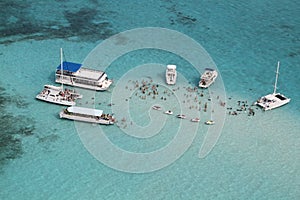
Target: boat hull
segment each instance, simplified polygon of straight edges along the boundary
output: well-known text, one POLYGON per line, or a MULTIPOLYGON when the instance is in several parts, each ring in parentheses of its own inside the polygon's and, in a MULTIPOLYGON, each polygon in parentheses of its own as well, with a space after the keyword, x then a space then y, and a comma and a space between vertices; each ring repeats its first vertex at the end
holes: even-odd
POLYGON ((275 93, 277 94, 270 94, 260 98, 255 104, 259 106, 265 111, 271 110, 282 106, 288 104, 290 102, 290 98, 288 98, 279 93, 275 93), (279 97, 281 98, 278 98, 279 97))
POLYGON ((59 114, 60 118, 63 118, 71 120, 86 122, 91 123, 102 124, 106 125, 110 125, 114 124, 114 122, 107 120, 106 120, 99 118, 100 119, 89 117, 84 117, 78 116, 67 114, 63 111, 62 110, 59 114))

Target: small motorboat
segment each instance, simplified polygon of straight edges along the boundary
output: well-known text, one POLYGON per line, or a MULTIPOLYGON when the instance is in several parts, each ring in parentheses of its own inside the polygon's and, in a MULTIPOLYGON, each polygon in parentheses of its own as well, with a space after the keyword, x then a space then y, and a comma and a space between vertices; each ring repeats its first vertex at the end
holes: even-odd
POLYGON ((66 89, 68 88, 63 89, 62 87, 59 87, 51 85, 44 85, 44 89, 36 96, 37 99, 48 102, 63 105, 72 106, 76 104, 75 100, 79 98, 82 98, 82 95, 78 93, 77 94, 74 90, 66 89))
POLYGON ((199 87, 202 88, 207 88, 214 82, 218 75, 218 73, 215 69, 207 68, 206 67, 204 74, 201 75, 199 83, 199 87))
POLYGON ((207 125, 212 125, 216 123, 212 120, 209 120, 204 123, 207 125))
POLYGON ((200 118, 192 118, 191 121, 194 122, 199 122, 200 120, 200 118))
POLYGON ((166 81, 168 85, 174 85, 176 82, 177 74, 176 69, 176 65, 167 65, 166 76, 166 81))
POLYGON ((159 106, 155 106, 157 105, 153 106, 152 105, 152 109, 156 110, 160 110, 163 109, 159 106))
POLYGON ((183 114, 179 114, 178 113, 177 118, 185 119, 186 117, 187 116, 183 114))
POLYGON ((166 113, 164 114, 172 115, 174 113, 170 110, 168 110, 164 112, 166 113))

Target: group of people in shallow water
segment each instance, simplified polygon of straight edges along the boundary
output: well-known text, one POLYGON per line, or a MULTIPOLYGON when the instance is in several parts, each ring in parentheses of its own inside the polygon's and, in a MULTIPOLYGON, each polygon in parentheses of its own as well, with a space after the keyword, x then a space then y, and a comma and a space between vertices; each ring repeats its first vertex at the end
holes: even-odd
MULTIPOLYGON (((155 97, 159 95, 159 86, 151 81, 153 80, 147 81, 142 80, 141 82, 137 81, 129 80, 128 83, 130 82, 134 84, 131 88, 128 84, 128 86, 125 86, 125 89, 132 91, 136 89, 139 89, 135 92, 135 96, 139 96, 137 95, 140 94, 139 98, 143 100, 146 100, 146 96, 152 96, 154 100, 156 98, 155 97)), ((206 96, 205 94, 205 90, 200 90, 200 92, 198 87, 182 87, 188 92, 183 95, 187 98, 182 102, 185 103, 190 103, 195 102, 199 105, 189 106, 190 109, 194 108, 200 111, 203 110, 205 113, 208 109, 208 102, 202 103, 201 102, 199 98, 206 96), (203 106, 203 109, 201 109, 202 105, 200 108, 201 103, 203 106), (194 95, 191 93, 193 93, 197 96, 192 96, 194 95)), ((243 101, 237 101, 238 108, 229 107, 228 104, 230 105, 230 102, 226 102, 221 100, 221 99, 218 95, 217 98, 221 107, 227 107, 227 110, 229 110, 228 114, 231 115, 237 115, 243 113, 247 113, 248 110, 248 116, 254 116, 255 114, 254 109, 247 105, 247 100, 243 101)), ((180 87, 176 87, 178 88, 174 88, 171 92, 167 90, 163 91, 160 91, 165 96, 161 96, 160 100, 167 100, 166 96, 170 96, 174 93, 173 92, 180 89, 180 87)), ((105 119, 108 120, 112 118, 110 115, 104 115, 101 115, 101 119, 105 119)), ((121 121, 125 127, 126 126, 125 122, 127 121, 124 117, 121 121)), ((207 101, 211 101, 211 98, 208 98, 207 101)), ((231 100, 231 97, 228 99, 231 100)), ((128 101, 128 99, 124 100, 128 101)), ((131 99, 131 97, 128 98, 131 99)))
POLYGON ((247 112, 248 109, 248 116, 254 116, 255 114, 254 109, 248 106, 247 101, 237 101, 238 108, 237 108, 233 111, 232 112, 233 108, 232 107, 228 107, 227 110, 231 110, 227 113, 230 115, 237 115, 241 113, 239 112, 245 112, 243 113, 247 112))
MULTIPOLYGON (((205 112, 208 110, 208 104, 207 102, 203 104, 203 110, 200 106, 201 102, 199 98, 203 97, 205 91, 201 89, 200 93, 198 87, 191 88, 193 87, 182 87, 186 89, 188 93, 184 94, 184 95, 187 99, 183 100, 183 103, 190 103, 195 102, 199 104, 197 105, 192 105, 189 107, 190 109, 195 108, 199 110, 199 111, 202 110, 205 112), (192 93, 196 95, 194 99, 190 99, 188 98, 193 98, 192 93)), ((134 85, 133 89, 138 88, 140 88, 139 89, 141 93, 140 97, 142 100, 146 100, 146 96, 149 95, 153 95, 153 99, 157 94, 158 96, 158 85, 154 84, 151 80, 149 81, 151 82, 142 80, 140 84, 138 81, 133 81, 131 80, 127 82, 131 82, 135 84, 134 85)), ((248 115, 250 116, 254 116, 255 114, 254 109, 250 108, 247 104, 247 100, 243 101, 237 101, 238 107, 232 111, 234 109, 231 107, 227 107, 228 110, 230 110, 228 114, 231 115, 237 115, 241 113, 239 112, 243 112, 243 113, 248 111, 248 115)), ((218 95, 217 98, 220 102, 220 106, 224 107, 227 106, 226 102, 221 100, 218 95)), ((160 100, 167 100, 167 98, 163 96, 161 96, 160 100)), ((178 90, 179 90, 179 86, 178 88, 174 88, 173 91, 178 90)), ((164 94, 169 93, 167 90, 162 93, 164 94)), ((132 90, 127 86, 124 88, 132 90)), ((211 101, 211 97, 206 100, 211 101)), ((139 95, 136 91, 135 96, 139 95)), ((168 94, 169 97, 172 94, 168 94)))

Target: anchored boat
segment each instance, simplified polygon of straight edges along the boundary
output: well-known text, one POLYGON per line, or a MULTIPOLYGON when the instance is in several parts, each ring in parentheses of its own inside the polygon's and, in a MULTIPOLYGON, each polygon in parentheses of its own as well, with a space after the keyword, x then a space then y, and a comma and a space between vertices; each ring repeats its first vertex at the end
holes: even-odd
POLYGON ((166 74, 166 80, 167 84, 172 85, 174 85, 176 83, 177 75, 176 69, 176 65, 167 65, 166 74))
POLYGON ((177 118, 184 119, 186 118, 186 115, 182 114, 178 114, 177 117, 177 118))
POLYGON ((218 72, 215 70, 210 68, 206 68, 204 74, 201 75, 199 83, 199 87, 202 88, 207 88, 214 82, 218 75, 218 72))
POLYGON ((280 62, 278 61, 276 73, 275 83, 274 86, 274 90, 272 94, 269 94, 262 97, 255 102, 255 104, 259 106, 265 111, 280 107, 290 102, 290 100, 292 99, 288 98, 282 94, 276 92, 277 86, 278 77, 279 71, 280 62))
POLYGON ((81 95, 77 93, 73 90, 67 89, 63 89, 60 87, 49 85, 44 85, 44 89, 36 96, 37 99, 48 102, 57 104, 71 106, 76 104, 75 100, 78 98, 82 98, 82 95, 81 95))
POLYGON ((204 123, 207 125, 214 125, 215 123, 215 121, 211 120, 209 120, 204 123))
POLYGON ((108 79, 107 74, 104 72, 99 70, 89 69, 82 66, 82 64, 75 63, 69 62, 64 61, 64 62, 60 64, 57 68, 56 73, 56 82, 78 87, 95 90, 98 91, 103 91, 107 90, 112 83, 112 80, 108 79))
POLYGON ((200 122, 200 118, 193 118, 192 117, 191 122, 200 122))
POLYGON ((157 110, 161 110, 163 109, 159 106, 155 105, 151 107, 153 108, 151 109, 157 110))
MULTIPOLYGON (((62 83, 61 86, 62 87, 59 87, 51 85, 44 85, 44 87, 42 91, 36 96, 37 99, 48 102, 57 104, 71 106, 76 104, 75 100, 82 97, 83 96, 73 90, 65 88, 65 90, 62 83)), ((61 58, 61 66, 63 66, 62 59, 62 49, 60 50, 61 58)), ((59 76, 62 78, 63 76, 64 75, 59 76)))
POLYGON ((93 123, 111 125, 109 124, 114 124, 115 120, 115 118, 111 115, 107 114, 103 114, 103 112, 104 111, 95 109, 80 107, 72 106, 62 110, 59 115, 60 115, 60 118, 64 118, 79 121, 88 122, 93 123))
POLYGON ((165 114, 172 115, 174 113, 170 110, 168 110, 164 112, 165 114))

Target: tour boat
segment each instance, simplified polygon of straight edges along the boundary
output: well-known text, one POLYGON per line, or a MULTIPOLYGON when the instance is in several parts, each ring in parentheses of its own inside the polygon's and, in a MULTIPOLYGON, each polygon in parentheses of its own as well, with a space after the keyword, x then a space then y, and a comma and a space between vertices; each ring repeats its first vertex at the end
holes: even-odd
POLYGON ((282 94, 276 92, 277 86, 278 77, 279 71, 280 62, 278 62, 276 73, 275 83, 274 86, 274 90, 272 94, 269 94, 262 97, 255 102, 255 104, 261 107, 265 111, 280 107, 290 102, 290 100, 292 99, 288 98, 282 94))
POLYGON ((203 88, 207 88, 214 82, 218 75, 218 72, 215 70, 210 68, 206 68, 204 74, 201 75, 199 83, 199 87, 203 88))
MULTIPOLYGON (((82 94, 81 96, 80 94, 75 92, 75 90, 67 89, 66 87, 65 90, 62 83, 60 87, 59 87, 51 85, 44 85, 44 87, 42 91, 36 96, 37 99, 48 102, 57 104, 71 106, 76 104, 75 101, 78 98, 82 98, 82 94)), ((60 50, 61 58, 61 66, 63 66, 62 61, 62 49, 60 50)), ((63 76, 61 75, 60 77, 62 78, 63 76)))
POLYGON ((103 91, 107 90, 112 83, 112 80, 108 79, 107 74, 104 72, 99 70, 89 69, 82 66, 82 64, 74 63, 65 61, 59 65, 56 70, 56 82, 61 83, 68 85, 84 88, 99 91, 103 91))
POLYGON ((172 85, 174 85, 176 82, 177 74, 176 69, 176 65, 167 65, 166 74, 166 80, 167 84, 172 85))
POLYGON ((115 120, 113 116, 108 114, 103 114, 103 112, 104 111, 95 109, 80 107, 72 106, 62 110, 59 115, 60 115, 60 118, 64 118, 73 120, 87 122, 92 123, 103 124, 107 125, 114 124, 115 120))

